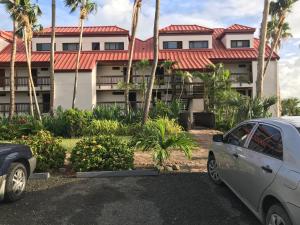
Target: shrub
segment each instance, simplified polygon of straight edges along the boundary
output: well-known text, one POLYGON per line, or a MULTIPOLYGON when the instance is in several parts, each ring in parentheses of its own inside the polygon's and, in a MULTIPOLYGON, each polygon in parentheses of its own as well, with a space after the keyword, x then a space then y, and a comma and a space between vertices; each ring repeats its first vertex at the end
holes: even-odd
POLYGON ((157 101, 155 105, 151 110, 150 113, 150 117, 154 119, 158 118, 169 117, 167 118, 178 120, 180 112, 181 112, 182 104, 179 100, 175 100, 168 104, 162 101, 157 101))
POLYGON ((18 138, 20 138, 25 135, 26 136, 34 134, 43 129, 43 125, 42 123, 31 116, 27 115, 18 115, 13 117, 11 121, 8 120, 8 118, 1 118, 0 125, 0 139, 3 140, 12 140, 18 138))
POLYGON ((178 124, 174 120, 170 120, 166 118, 160 118, 153 121, 148 121, 145 125, 142 130, 133 137, 132 144, 137 148, 141 149, 145 151, 153 151, 153 159, 157 165, 163 165, 165 161, 169 158, 172 150, 177 149, 183 151, 187 158, 190 158, 192 149, 195 147, 195 142, 188 133, 184 132, 178 124))
POLYGON ((120 133, 121 129, 122 129, 123 125, 117 121, 107 120, 93 120, 89 126, 88 125, 84 133, 85 135, 92 136, 100 135, 115 134, 120 133))
POLYGON ((126 142, 115 136, 111 135, 108 136, 104 135, 93 137, 88 137, 83 139, 77 143, 76 147, 72 151, 71 160, 73 167, 76 171, 82 171, 105 170, 114 170, 129 169, 133 167, 133 149, 128 146, 126 142))
POLYGON ((49 131, 47 131, 41 130, 43 131, 39 131, 36 135, 25 137, 18 141, 18 143, 28 145, 31 149, 34 155, 37 159, 37 164, 36 171, 41 172, 45 172, 51 170, 55 170, 64 166, 64 162, 66 150, 60 145, 61 141, 61 140, 53 137, 49 131))
POLYGON ((98 106, 93 109, 93 118, 97 120, 108 120, 121 121, 121 118, 123 118, 124 111, 123 110, 120 106, 114 105, 110 106, 98 106))
POLYGON ((63 110, 60 106, 56 112, 55 116, 51 117, 52 116, 48 116, 44 118, 44 127, 51 132, 56 136, 69 137, 78 137, 82 136, 84 131, 89 124, 92 119, 92 112, 84 110, 74 109, 63 110))

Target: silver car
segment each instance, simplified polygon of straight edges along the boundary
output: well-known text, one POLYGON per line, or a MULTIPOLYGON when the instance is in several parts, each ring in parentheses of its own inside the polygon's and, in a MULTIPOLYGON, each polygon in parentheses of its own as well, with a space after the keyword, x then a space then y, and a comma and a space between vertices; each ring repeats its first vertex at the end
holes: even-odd
POLYGON ((270 225, 300 225, 300 117, 285 117, 281 118, 261 119, 247 121, 242 123, 224 135, 215 135, 213 138, 213 143, 209 152, 208 163, 208 173, 213 182, 217 184, 225 183, 244 203, 257 217, 263 224, 270 225))

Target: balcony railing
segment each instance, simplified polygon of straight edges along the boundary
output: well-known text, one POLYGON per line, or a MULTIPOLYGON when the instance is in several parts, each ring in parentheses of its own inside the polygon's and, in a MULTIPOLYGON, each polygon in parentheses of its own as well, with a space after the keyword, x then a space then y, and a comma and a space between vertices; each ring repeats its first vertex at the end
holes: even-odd
MULTIPOLYGON (((33 78, 34 83, 36 87, 50 86, 50 77, 36 77, 38 78, 33 78)), ((21 87, 27 87, 28 85, 28 77, 15 77, 15 86, 16 88, 21 87)), ((4 77, 6 78, 0 78, 0 87, 5 88, 10 86, 10 78, 8 77, 4 77)))
MULTIPOLYGON (((29 114, 30 112, 30 104, 28 103, 16 103, 15 106, 15 112, 18 114, 29 114)), ((0 103, 0 114, 5 116, 9 114, 10 106, 10 104, 8 103, 0 103)), ((48 103, 39 103, 40 111, 43 113, 48 113, 50 109, 50 104, 48 103)), ((34 110, 36 109, 34 102, 33 105, 34 110)))
POLYGON ((231 74, 230 78, 231 82, 238 83, 251 83, 253 82, 252 79, 251 73, 231 73, 231 74))

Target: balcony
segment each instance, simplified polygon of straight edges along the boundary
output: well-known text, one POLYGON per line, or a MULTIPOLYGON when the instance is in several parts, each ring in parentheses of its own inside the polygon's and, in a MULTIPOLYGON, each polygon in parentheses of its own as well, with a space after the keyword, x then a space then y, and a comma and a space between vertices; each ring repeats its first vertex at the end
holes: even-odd
POLYGON ((252 76, 251 73, 231 73, 230 80, 233 83, 237 83, 244 84, 242 83, 246 84, 245 83, 249 84, 253 82, 252 76))
MULTIPOLYGON (((50 77, 35 77, 37 78, 33 78, 34 83, 37 90, 49 90, 50 84, 50 77)), ((28 77, 15 77, 15 86, 16 90, 27 90, 28 88, 28 77)), ((8 77, 4 77, 6 78, 0 78, 0 89, 5 90, 9 90, 10 88, 10 78, 8 77)))
MULTIPOLYGON (((106 87, 110 89, 114 88, 117 89, 118 89, 117 84, 122 83, 120 82, 125 82, 125 77, 122 75, 112 75, 108 76, 97 76, 96 80, 96 84, 100 89, 104 89, 102 88, 106 87)), ((150 75, 147 75, 143 77, 142 75, 132 75, 131 78, 130 82, 136 84, 141 84, 143 81, 144 79, 144 82, 148 83, 150 78, 150 75)), ((170 81, 170 77, 166 77, 158 76, 156 78, 155 85, 159 87, 165 87, 168 81, 170 81)))
MULTIPOLYGON (((30 112, 30 104, 28 103, 16 103, 15 106, 15 110, 16 114, 29 114, 30 112)), ((8 115, 9 113, 10 108, 10 104, 8 103, 0 103, 0 114, 4 116, 8 115)), ((43 113, 48 113, 50 109, 50 104, 48 103, 39 103, 40 111, 43 113)), ((33 102, 33 106, 35 110, 35 105, 33 102)))

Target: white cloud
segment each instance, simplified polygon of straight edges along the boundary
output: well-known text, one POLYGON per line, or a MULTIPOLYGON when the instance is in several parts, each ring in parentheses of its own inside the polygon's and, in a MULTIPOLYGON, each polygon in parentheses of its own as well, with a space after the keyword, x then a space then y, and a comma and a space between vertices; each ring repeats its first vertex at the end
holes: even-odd
POLYGON ((300 1, 299 1, 295 3, 294 4, 292 10, 292 11, 289 15, 287 19, 287 20, 291 27, 292 33, 295 38, 300 38, 300 28, 299 24, 300 18, 300 1))
POLYGON ((296 59, 289 61, 291 62, 281 62, 280 65, 280 72, 281 92, 282 98, 295 97, 300 97, 300 89, 299 91, 300 83, 300 56, 295 60, 296 59))

